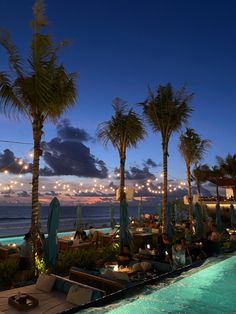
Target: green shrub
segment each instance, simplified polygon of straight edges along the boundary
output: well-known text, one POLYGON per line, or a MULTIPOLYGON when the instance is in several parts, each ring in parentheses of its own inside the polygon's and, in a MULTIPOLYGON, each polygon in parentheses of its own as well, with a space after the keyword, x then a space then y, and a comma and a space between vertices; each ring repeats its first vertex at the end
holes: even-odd
POLYGON ((0 284, 1 288, 3 288, 10 287, 13 282, 14 282, 16 274, 18 270, 19 266, 19 260, 17 259, 8 259, 8 260, 0 262, 0 284))
POLYGON ((64 252, 59 254, 57 263, 56 268, 56 273, 61 274, 67 274, 69 271, 70 267, 74 266, 77 267, 91 269, 95 267, 97 259, 98 259, 100 254, 93 248, 88 248, 90 249, 81 249, 73 251, 64 252))

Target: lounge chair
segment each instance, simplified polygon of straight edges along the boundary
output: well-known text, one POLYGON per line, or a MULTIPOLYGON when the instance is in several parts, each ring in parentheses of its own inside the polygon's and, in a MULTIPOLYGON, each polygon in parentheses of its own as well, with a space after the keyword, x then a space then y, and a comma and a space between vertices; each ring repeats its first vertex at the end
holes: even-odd
MULTIPOLYGON (((35 298, 39 301, 39 305, 31 310, 35 314, 44 314, 55 314, 74 307, 80 304, 85 304, 98 299, 105 295, 105 291, 86 285, 58 276, 54 275, 50 275, 49 277, 53 278, 54 282, 51 291, 49 292, 42 291, 37 285, 38 283, 31 285, 12 289, 0 292, 0 312, 7 313, 16 314, 21 312, 8 304, 8 298, 15 295, 22 294, 27 294, 35 298), (72 286, 74 287, 78 287, 78 291, 79 293, 77 298, 78 304, 68 302, 68 295, 72 286)), ((46 289, 48 286, 46 284, 46 289)))

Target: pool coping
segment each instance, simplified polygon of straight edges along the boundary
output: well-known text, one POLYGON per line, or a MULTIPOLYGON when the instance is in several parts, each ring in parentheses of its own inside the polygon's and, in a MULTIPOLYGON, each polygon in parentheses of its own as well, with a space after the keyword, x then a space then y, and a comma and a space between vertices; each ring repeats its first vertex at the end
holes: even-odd
POLYGON ((130 291, 142 287, 146 285, 149 285, 160 282, 166 279, 178 277, 180 274, 191 269, 196 268, 202 265, 206 260, 205 258, 204 260, 200 260, 192 264, 186 265, 185 267, 166 273, 162 274, 135 284, 131 286, 113 293, 91 302, 68 309, 58 313, 59 314, 74 314, 91 307, 101 307, 110 304, 115 301, 117 301, 123 297, 130 291))

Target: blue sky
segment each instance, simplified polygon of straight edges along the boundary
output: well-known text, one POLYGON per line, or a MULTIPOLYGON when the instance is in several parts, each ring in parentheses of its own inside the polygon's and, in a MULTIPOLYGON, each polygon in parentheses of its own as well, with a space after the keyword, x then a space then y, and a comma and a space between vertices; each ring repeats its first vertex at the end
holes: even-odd
MULTIPOLYGON (((171 81, 177 89, 185 83, 189 92, 195 94, 192 103, 194 111, 189 123, 202 137, 212 140, 212 148, 206 155, 205 162, 214 165, 216 155, 225 156, 228 152, 235 153, 235 105, 236 93, 235 84, 236 62, 236 1, 186 1, 182 0, 162 1, 115 1, 47 0, 46 5, 46 14, 50 23, 50 30, 56 40, 69 39, 72 44, 62 52, 61 57, 68 70, 78 72, 78 101, 75 107, 65 115, 74 127, 85 129, 93 137, 98 123, 110 119, 112 112, 111 102, 117 96, 127 100, 130 105, 134 105, 146 98, 148 84, 153 88, 171 81)), ((27 56, 31 33, 29 22, 32 18, 32 0, 0 0, 0 24, 9 30, 23 57, 27 56)), ((138 149, 127 151, 127 165, 141 165, 144 160, 150 158, 158 164, 162 159, 160 134, 150 135, 139 145, 138 149)), ((30 126, 24 121, 11 121, 0 115, 0 139, 9 140, 32 141, 30 126)), ((179 178, 185 178, 185 166, 177 148, 178 136, 172 136, 169 149, 169 175, 179 178)), ((108 168, 112 169, 118 165, 118 156, 111 146, 105 149, 98 142, 89 142, 91 153, 106 163, 108 168)), ((8 147, 22 157, 30 147, 0 143, 0 151, 8 147)), ((48 141, 57 135, 55 126, 46 124, 44 140, 48 141)), ((0 48, 0 62, 1 70, 7 68, 5 53, 0 48)))

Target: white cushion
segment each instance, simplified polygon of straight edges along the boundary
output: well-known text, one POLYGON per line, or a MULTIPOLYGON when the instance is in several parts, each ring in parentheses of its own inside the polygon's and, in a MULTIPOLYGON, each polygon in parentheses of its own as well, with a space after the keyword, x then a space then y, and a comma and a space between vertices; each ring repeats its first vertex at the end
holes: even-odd
POLYGON ((46 292, 51 292, 51 291, 56 280, 56 277, 48 275, 44 273, 42 273, 38 278, 36 284, 36 289, 46 292))
POLYGON ((92 290, 90 289, 85 288, 77 286, 78 285, 73 285, 71 286, 66 298, 66 301, 76 305, 86 304, 86 303, 90 302, 92 293, 92 290))

